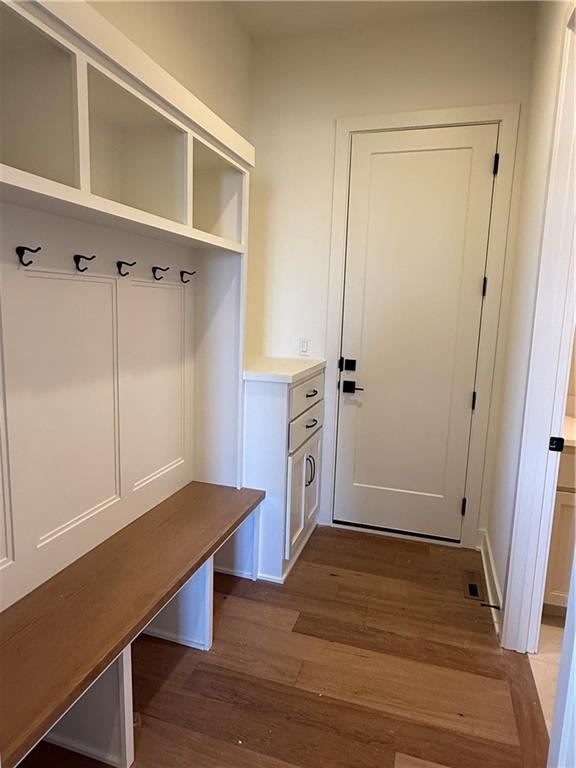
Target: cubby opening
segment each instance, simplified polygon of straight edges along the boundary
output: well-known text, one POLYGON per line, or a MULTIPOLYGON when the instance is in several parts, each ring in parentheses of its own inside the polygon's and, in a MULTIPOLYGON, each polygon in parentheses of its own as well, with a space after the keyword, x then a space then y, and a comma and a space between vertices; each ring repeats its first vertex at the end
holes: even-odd
POLYGON ((138 98, 94 68, 88 67, 91 191, 96 195, 178 222, 185 222, 186 200, 186 133, 138 98))
POLYGON ((72 186, 78 186, 76 84, 74 55, 3 4, 0 7, 0 163, 46 178, 72 186))
POLYGON ((237 242, 241 241, 243 173, 223 157, 195 138, 193 145, 193 225, 196 229, 237 242))

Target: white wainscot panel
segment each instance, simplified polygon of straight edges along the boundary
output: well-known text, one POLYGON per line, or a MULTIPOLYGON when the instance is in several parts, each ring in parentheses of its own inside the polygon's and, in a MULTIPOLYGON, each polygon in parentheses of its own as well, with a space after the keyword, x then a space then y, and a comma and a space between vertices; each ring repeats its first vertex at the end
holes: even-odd
POLYGON ((115 281, 30 270, 12 270, 9 289, 6 293, 5 327, 9 332, 6 347, 6 387, 9 418, 8 432, 14 513, 17 519, 24 522, 37 547, 42 547, 58 540, 119 498, 118 413, 117 395, 115 281))
POLYGON ((135 281, 121 285, 121 397, 124 429, 122 447, 129 487, 137 490, 185 462, 186 383, 186 351, 185 290, 183 286, 149 281, 135 281))

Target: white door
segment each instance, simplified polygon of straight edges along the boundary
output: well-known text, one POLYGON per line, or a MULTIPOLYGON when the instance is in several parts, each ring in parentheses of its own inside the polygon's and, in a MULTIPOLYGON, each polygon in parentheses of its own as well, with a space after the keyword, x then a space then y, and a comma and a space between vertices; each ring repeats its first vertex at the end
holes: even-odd
POLYGON ((352 148, 342 350, 343 358, 356 360, 356 369, 342 372, 340 388, 334 520, 340 522, 454 540, 460 539, 485 269, 498 130, 496 124, 472 126, 402 130, 354 135, 352 148), (362 391, 345 393, 353 380, 362 391))

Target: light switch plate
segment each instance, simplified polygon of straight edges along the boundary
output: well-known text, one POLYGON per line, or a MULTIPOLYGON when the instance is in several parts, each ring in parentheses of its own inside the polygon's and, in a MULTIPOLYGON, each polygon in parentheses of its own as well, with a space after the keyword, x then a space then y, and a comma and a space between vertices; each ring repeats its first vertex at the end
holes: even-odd
POLYGON ((300 337, 299 340, 299 356, 310 356, 310 345, 311 347, 310 338, 300 337))

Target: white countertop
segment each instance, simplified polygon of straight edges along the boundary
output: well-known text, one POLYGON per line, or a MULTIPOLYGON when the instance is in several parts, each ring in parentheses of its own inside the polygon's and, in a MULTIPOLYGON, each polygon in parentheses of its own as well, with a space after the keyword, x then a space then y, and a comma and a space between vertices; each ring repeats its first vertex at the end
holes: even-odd
POLYGON ((257 381, 277 382, 291 384, 297 383, 324 370, 327 360, 305 357, 290 358, 278 357, 258 357, 248 360, 244 372, 244 380, 257 381))
POLYGON ((565 446, 570 447, 576 447, 576 417, 567 415, 565 418, 564 425, 563 436, 565 440, 565 446))

